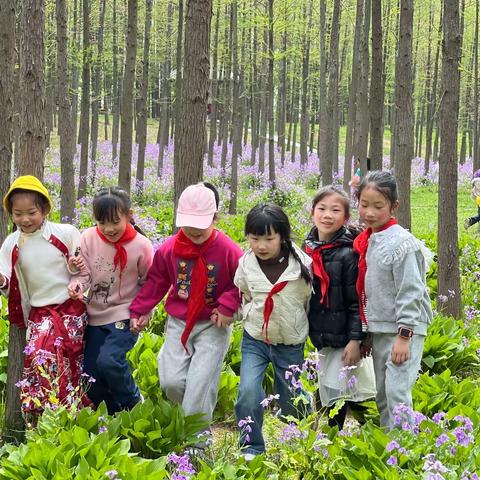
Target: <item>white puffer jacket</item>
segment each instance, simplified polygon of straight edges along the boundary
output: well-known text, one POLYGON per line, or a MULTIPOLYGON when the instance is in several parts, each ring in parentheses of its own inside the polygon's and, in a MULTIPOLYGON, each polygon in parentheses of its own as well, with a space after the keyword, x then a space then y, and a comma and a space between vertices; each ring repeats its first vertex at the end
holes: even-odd
MULTIPOLYGON (((307 315, 312 288, 301 276, 300 264, 290 253, 288 266, 276 283, 289 281, 285 288, 273 296, 274 307, 270 317, 268 328, 268 337, 271 344, 277 344, 294 345, 302 343, 306 340, 309 327, 307 315)), ((241 258, 233 281, 242 293, 242 306, 241 311, 245 329, 252 338, 266 342, 266 331, 262 332, 264 305, 268 294, 274 286, 263 273, 253 251, 249 249, 241 258)), ((304 265, 310 270, 312 262, 311 258, 294 245, 296 252, 304 265)))

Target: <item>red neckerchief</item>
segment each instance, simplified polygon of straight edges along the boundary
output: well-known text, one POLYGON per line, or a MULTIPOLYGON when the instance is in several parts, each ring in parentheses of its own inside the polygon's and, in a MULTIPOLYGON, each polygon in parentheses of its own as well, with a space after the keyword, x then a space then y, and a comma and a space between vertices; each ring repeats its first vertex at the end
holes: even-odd
POLYGON ((177 234, 175 238, 173 250, 175 256, 184 259, 192 259, 196 260, 191 273, 191 282, 190 293, 187 302, 187 307, 186 324, 181 337, 181 342, 188 354, 189 353, 186 344, 189 336, 199 316, 206 304, 205 297, 208 280, 207 267, 204 255, 218 235, 215 229, 208 239, 200 245, 193 243, 185 234, 182 229, 177 234))
POLYGON ((269 344, 270 342, 268 335, 268 327, 270 316, 272 312, 274 307, 273 296, 274 295, 284 289, 288 283, 288 281, 282 281, 277 284, 276 283, 268 294, 265 301, 264 308, 263 317, 264 315, 264 321, 262 327, 262 335, 265 329, 266 343, 269 344))
MULTIPOLYGON (((366 304, 365 285, 365 279, 367 270, 366 255, 368 249, 370 236, 373 234, 372 229, 369 227, 361 233, 354 239, 353 246, 354 250, 359 254, 358 273, 356 288, 359 300, 359 309, 362 325, 362 331, 366 331, 367 323, 367 319, 365 313, 366 304)), ((399 222, 393 217, 381 227, 375 233, 385 230, 399 222)))
POLYGON ((138 232, 136 231, 130 223, 127 223, 126 228, 122 236, 116 242, 112 242, 107 238, 103 235, 97 225, 96 230, 98 235, 103 241, 112 245, 115 247, 116 251, 114 258, 114 271, 120 265, 120 276, 125 268, 128 260, 128 256, 123 244, 127 243, 134 239, 138 232))
POLYGON ((308 255, 310 255, 313 261, 313 270, 314 274, 319 278, 320 290, 320 303, 328 308, 328 293, 329 289, 330 279, 324 267, 322 251, 330 249, 335 248, 339 245, 336 243, 330 243, 328 244, 322 245, 314 249, 307 245, 305 246, 305 250, 308 255))

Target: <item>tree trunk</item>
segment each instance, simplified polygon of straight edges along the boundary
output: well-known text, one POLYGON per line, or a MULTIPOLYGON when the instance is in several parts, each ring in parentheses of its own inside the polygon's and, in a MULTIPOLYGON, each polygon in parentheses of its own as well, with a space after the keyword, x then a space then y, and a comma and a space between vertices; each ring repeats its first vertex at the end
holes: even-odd
POLYGON ((442 11, 441 11, 438 29, 438 38, 436 44, 435 62, 434 66, 432 87, 429 93, 427 106, 426 135, 425 167, 424 168, 425 175, 428 174, 430 167, 430 160, 432 153, 432 140, 434 120, 436 115, 437 84, 438 80, 439 57, 441 40, 442 24, 442 11))
POLYGON ((383 70, 382 47, 383 49, 382 20, 382 0, 372 0, 372 64, 370 90, 370 103, 369 107, 370 119, 370 134, 369 155, 372 170, 381 170, 383 157, 383 119, 384 99, 383 70))
POLYGON ((118 44, 117 21, 116 0, 113 0, 112 27, 112 84, 113 82, 112 100, 112 163, 116 162, 118 154, 117 150, 118 148, 119 127, 120 117, 120 95, 118 65, 118 44))
POLYGON ((94 63, 93 74, 93 89, 91 127, 91 153, 90 158, 92 170, 91 171, 91 184, 94 185, 96 180, 96 161, 98 140, 99 120, 99 107, 101 95, 101 74, 103 62, 103 43, 106 0, 102 0, 97 37, 97 56, 94 63))
POLYGON ((177 140, 180 134, 179 131, 181 120, 180 122, 182 94, 182 58, 183 54, 182 49, 183 45, 184 9, 184 0, 178 0, 178 15, 176 47, 176 62, 175 66, 176 70, 175 89, 174 118, 175 118, 174 131, 174 161, 175 169, 179 161, 179 149, 177 149, 177 140))
POLYGON ((131 187, 132 146, 133 110, 133 101, 135 93, 134 85, 135 81, 135 70, 137 46, 137 0, 128 0, 128 21, 126 39, 126 56, 124 73, 122 91, 122 109, 120 135, 119 175, 118 180, 119 186, 129 192, 131 187))
MULTIPOLYGON (((13 121, 14 110, 13 105, 15 56, 15 9, 16 3, 9 0, 0 0, 0 84, 3 88, 0 88, 0 120, 0 192, 7 192, 10 183, 12 159, 13 121)), ((25 344, 25 330, 18 329, 15 325, 11 325, 9 331, 9 340, 7 374, 7 382, 5 396, 5 414, 3 438, 6 442, 19 442, 23 440, 24 422, 21 413, 20 393, 18 388, 15 384, 22 375, 23 365, 23 352, 25 344)), ((3 209, 0 213, 0 241, 2 244, 7 234, 8 216, 3 209)))
POLYGON ((152 6, 153 0, 146 0, 145 26, 143 52, 143 60, 142 77, 139 92, 137 119, 138 154, 137 162, 136 181, 137 188, 139 192, 143 192, 143 188, 145 164, 145 156, 147 137, 147 117, 148 115, 147 104, 149 69, 150 35, 152 20, 152 6))
POLYGON ((206 131, 206 119, 209 84, 210 62, 209 64, 210 28, 212 11, 211 6, 211 0, 187 0, 187 7, 185 29, 185 53, 180 122, 178 126, 178 135, 176 139, 178 154, 178 160, 174 167, 175 204, 184 188, 201 180, 203 176, 203 159, 205 147, 206 131))
POLYGON ((171 59, 170 55, 171 49, 172 26, 173 10, 173 5, 172 1, 169 1, 167 7, 167 25, 166 29, 167 35, 167 47, 165 50, 165 59, 163 65, 163 72, 161 82, 161 109, 159 131, 159 147, 157 173, 159 177, 163 177, 164 163, 164 154, 165 148, 168 144, 169 140, 169 129, 171 109, 171 89, 170 85, 171 67, 171 59))
POLYGON ((457 224, 457 181, 458 177, 457 160, 457 141, 460 70, 459 13, 458 0, 444 0, 442 56, 442 99, 440 109, 441 139, 439 163, 438 228, 438 294, 448 298, 445 302, 438 301, 437 310, 459 319, 462 317, 462 303, 460 285, 458 235, 457 224))
POLYGON ((268 126, 268 140, 269 162, 269 180, 272 187, 275 188, 276 184, 275 159, 274 156, 274 114, 273 110, 274 96, 274 86, 273 82, 274 68, 274 29, 273 0, 268 0, 268 17, 269 21, 268 28, 268 66, 267 89, 267 100, 266 104, 267 108, 268 126))
POLYGON ((68 18, 66 0, 56 0, 57 44, 57 67, 58 77, 57 90, 59 110, 59 118, 58 131, 60 139, 61 186, 61 209, 60 216, 61 220, 69 223, 73 221, 75 214, 75 190, 73 156, 73 146, 75 135, 72 129, 72 121, 71 102, 69 88, 68 59, 68 18))
POLYGON ((364 0, 357 0, 356 9, 355 31, 354 40, 354 46, 349 94, 349 102, 347 120, 347 128, 345 148, 344 174, 343 185, 344 190, 349 191, 348 183, 352 175, 352 167, 353 147, 354 143, 357 108, 356 102, 359 79, 359 69, 361 54, 361 43, 363 18, 364 0))
POLYGON ((357 102, 356 121, 354 139, 354 156, 360 159, 361 172, 367 172, 367 157, 369 124, 368 84, 369 74, 369 38, 371 15, 371 0, 365 0, 364 7, 363 24, 363 28, 360 48, 361 52, 361 57, 359 65, 359 82, 357 90, 357 102))
POLYGON ((72 152, 72 156, 75 156, 77 151, 77 144, 78 104, 79 72, 78 62, 76 58, 81 50, 80 39, 80 23, 78 20, 80 13, 80 7, 81 9, 80 1, 74 0, 73 11, 73 32, 71 44, 71 51, 74 52, 74 56, 75 60, 71 61, 71 89, 72 87, 71 96, 71 106, 72 104, 71 113, 72 117, 71 121, 73 137, 71 141, 72 152))
POLYGON ((322 182, 324 186, 332 182, 332 171, 333 165, 338 162, 338 157, 336 162, 333 157, 334 153, 334 141, 336 137, 335 129, 338 129, 338 123, 336 124, 335 108, 338 101, 337 97, 338 81, 338 56, 339 36, 341 9, 340 0, 334 0, 334 4, 332 16, 330 42, 329 63, 329 74, 327 104, 326 133, 326 158, 324 163, 325 169, 322 174, 322 182))
POLYGON ((302 85, 301 102, 300 125, 300 165, 306 165, 308 158, 309 117, 308 106, 308 95, 309 97, 308 87, 310 55, 310 36, 312 16, 312 1, 310 1, 309 13, 304 5, 304 18, 310 20, 306 23, 303 36, 302 47, 303 52, 302 53, 302 85))
POLYGON ((279 99, 279 113, 277 125, 278 137, 278 147, 280 151, 281 161, 282 168, 285 164, 285 154, 286 156, 285 144, 286 111, 287 85, 287 51, 288 41, 286 19, 285 21, 285 25, 282 37, 282 55, 283 53, 281 64, 280 82, 279 99))
POLYGON ((32 174, 41 179, 43 178, 46 133, 45 102, 45 84, 44 31, 45 25, 43 0, 23 0, 20 18, 20 113, 20 135, 18 175, 32 174))
POLYGON ((401 0, 400 25, 400 33, 398 45, 398 53, 396 61, 395 86, 395 119, 396 123, 395 152, 396 175, 399 189, 400 207, 398 214, 399 223, 407 229, 411 228, 410 192, 411 176, 411 163, 413 156, 413 99, 412 54, 413 10, 413 0, 401 0))
POLYGON ((474 92, 473 99, 473 169, 475 171, 480 168, 479 141, 479 104, 478 97, 479 75, 478 53, 479 31, 479 2, 475 1, 475 34, 474 43, 475 47, 474 60, 474 81, 473 87, 474 92))
POLYGON ((219 90, 218 85, 218 42, 219 36, 220 2, 218 4, 216 13, 215 30, 213 45, 213 57, 212 61, 213 65, 212 78, 212 92, 210 100, 211 107, 210 120, 210 127, 208 151, 208 164, 211 168, 213 165, 213 158, 215 141, 217 134, 217 113, 219 105, 218 98, 217 99, 219 90))
POLYGON ((81 199, 85 196, 87 186, 88 164, 89 130, 90 98, 90 66, 91 62, 90 41, 90 11, 89 0, 83 0, 83 55, 82 78, 82 87, 81 110, 79 138, 81 146, 80 163, 80 174, 77 198, 81 199))
POLYGON ((327 130, 326 126, 327 118, 327 68, 326 31, 326 0, 320 0, 319 8, 320 8, 319 16, 320 28, 320 54, 319 77, 319 113, 318 117, 319 125, 318 142, 319 172, 322 177, 322 181, 324 185, 329 182, 324 177, 326 168, 327 154, 327 130))
MULTIPOLYGON (((13 102, 14 86, 15 50, 15 3, 10 0, 0 0, 0 84, 2 87, 0 90, 0 192, 7 192, 10 184, 13 148, 14 106, 13 102)), ((7 235, 8 221, 9 214, 2 208, 0 212, 0 245, 7 235)))
POLYGON ((242 122, 242 108, 240 96, 240 78, 238 56, 238 50, 237 11, 237 4, 234 0, 231 5, 232 58, 233 88, 233 143, 232 148, 231 171, 230 193, 229 214, 237 214, 238 179, 238 157, 240 153, 242 140, 241 136, 242 122))

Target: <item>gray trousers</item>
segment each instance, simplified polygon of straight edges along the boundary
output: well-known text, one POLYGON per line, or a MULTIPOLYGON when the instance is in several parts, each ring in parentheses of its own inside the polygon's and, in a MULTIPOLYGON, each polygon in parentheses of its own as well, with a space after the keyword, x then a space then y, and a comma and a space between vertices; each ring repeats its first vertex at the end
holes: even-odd
MULTIPOLYGON (((377 392, 376 399, 377 405, 380 415, 380 425, 386 427, 390 430, 395 427, 393 410, 396 405, 403 403, 408 407, 412 408, 412 388, 416 380, 420 368, 425 337, 421 335, 414 335, 410 340, 410 358, 405 362, 399 365, 394 364, 391 359, 391 353, 397 334, 383 333, 372 333, 373 342, 372 347, 377 392)), ((404 418, 403 421, 412 421, 408 418, 404 418)))
POLYGON ((160 386, 165 392, 168 399, 175 403, 182 405, 186 415, 204 412, 205 420, 210 421, 217 401, 218 385, 223 362, 229 344, 232 327, 218 328, 210 321, 199 321, 194 327, 186 343, 190 356, 185 350, 180 339, 185 326, 185 321, 168 316, 166 327, 165 341, 158 355, 158 367, 160 386))

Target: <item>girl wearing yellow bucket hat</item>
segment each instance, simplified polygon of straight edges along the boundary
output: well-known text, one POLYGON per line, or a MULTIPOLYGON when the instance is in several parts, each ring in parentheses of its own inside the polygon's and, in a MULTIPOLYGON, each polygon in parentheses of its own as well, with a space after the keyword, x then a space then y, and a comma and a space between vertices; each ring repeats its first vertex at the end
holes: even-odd
POLYGON ((0 249, 0 291, 8 297, 8 307, 10 324, 22 329, 27 328, 27 345, 24 351, 24 373, 20 383, 22 406, 23 413, 38 413, 53 400, 65 404, 78 403, 79 397, 82 402, 88 404, 88 399, 78 388, 82 374, 84 333, 86 322, 85 306, 82 301, 70 299, 67 291, 72 275, 78 274, 68 268, 68 259, 77 252, 80 244, 80 233, 74 226, 50 222, 46 218, 52 206, 48 191, 39 179, 29 174, 18 178, 13 182, 3 199, 3 204, 18 229, 7 237, 0 249))

